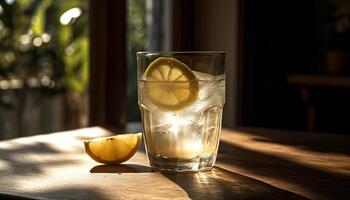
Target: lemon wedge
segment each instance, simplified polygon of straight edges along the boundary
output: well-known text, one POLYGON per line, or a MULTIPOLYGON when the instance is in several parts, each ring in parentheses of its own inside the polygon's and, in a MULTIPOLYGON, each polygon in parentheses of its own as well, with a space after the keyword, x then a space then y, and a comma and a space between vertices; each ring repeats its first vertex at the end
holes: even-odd
POLYGON ((176 111, 192 105, 198 97, 199 89, 199 83, 195 75, 189 67, 185 64, 178 60, 174 58, 160 57, 153 61, 148 67, 144 74, 146 94, 152 103, 156 106, 162 110, 176 111))
POLYGON ((142 136, 140 132, 135 134, 124 134, 108 137, 97 138, 89 140, 84 141, 85 150, 88 155, 94 160, 101 163, 110 164, 118 164, 128 160, 135 154, 141 142, 142 136))

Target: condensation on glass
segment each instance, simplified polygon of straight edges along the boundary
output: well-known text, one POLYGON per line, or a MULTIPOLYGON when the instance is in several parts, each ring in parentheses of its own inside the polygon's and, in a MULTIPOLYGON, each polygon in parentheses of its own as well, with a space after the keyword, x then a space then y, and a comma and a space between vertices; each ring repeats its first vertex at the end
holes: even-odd
MULTIPOLYGON (((138 99, 142 117, 143 136, 146 147, 147 156, 151 166, 157 169, 161 170, 182 172, 183 171, 194 171, 211 169, 215 162, 218 149, 221 126, 222 112, 225 99, 225 81, 224 52, 166 52, 162 53, 144 52, 137 53, 138 69, 138 99), (155 103, 150 97, 150 92, 160 89, 168 88, 170 90, 184 86, 190 84, 189 81, 182 81, 166 82, 149 80, 144 76, 151 63, 160 57, 167 58, 174 58, 188 66, 198 82, 198 88, 192 91, 198 92, 198 97, 189 105, 179 109, 165 109, 155 103)), ((165 97, 161 97, 167 101, 165 97)))

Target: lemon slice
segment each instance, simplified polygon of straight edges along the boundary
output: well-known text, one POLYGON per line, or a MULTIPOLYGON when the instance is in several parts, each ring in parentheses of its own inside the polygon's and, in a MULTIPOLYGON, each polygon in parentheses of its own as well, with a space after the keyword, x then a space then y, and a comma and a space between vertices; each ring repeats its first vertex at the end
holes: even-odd
POLYGON ((199 89, 199 83, 195 75, 189 67, 185 64, 174 58, 160 57, 153 61, 148 67, 144 74, 144 78, 146 81, 145 86, 146 94, 153 104, 162 110, 176 111, 192 105, 198 97, 199 89))
POLYGON ((141 142, 142 137, 140 132, 135 134, 124 134, 108 137, 97 138, 90 140, 84 141, 85 149, 86 153, 93 159, 98 162, 108 164, 118 164, 128 160, 135 154, 141 142))

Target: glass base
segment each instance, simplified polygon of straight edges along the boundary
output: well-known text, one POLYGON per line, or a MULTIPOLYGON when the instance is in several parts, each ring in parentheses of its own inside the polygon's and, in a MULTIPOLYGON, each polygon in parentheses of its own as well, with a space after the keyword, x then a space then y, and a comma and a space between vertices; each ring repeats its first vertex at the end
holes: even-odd
POLYGON ((212 157, 204 159, 198 158, 188 159, 184 159, 170 158, 162 156, 160 156, 160 155, 156 157, 148 156, 149 161, 152 168, 158 171, 171 172, 191 172, 206 171, 211 170, 214 164, 215 160, 216 159, 212 157))

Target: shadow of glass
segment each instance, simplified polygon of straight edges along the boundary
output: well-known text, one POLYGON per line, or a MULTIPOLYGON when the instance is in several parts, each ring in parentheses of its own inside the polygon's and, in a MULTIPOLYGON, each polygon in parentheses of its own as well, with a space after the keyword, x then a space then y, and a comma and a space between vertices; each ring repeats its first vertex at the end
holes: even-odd
POLYGON ((311 192, 316 195, 331 199, 350 199, 350 191, 347 189, 350 188, 350 176, 343 176, 306 166, 288 159, 260 152, 249 150, 233 144, 221 141, 219 150, 218 159, 221 163, 229 164, 229 165, 241 168, 253 174, 256 174, 260 176, 269 177, 292 185, 296 185, 305 190, 311 192))
POLYGON ((90 172, 93 173, 116 173, 120 174, 125 173, 148 173, 155 172, 152 168, 147 166, 135 164, 121 164, 119 165, 98 165, 91 168, 90 172))
POLYGON ((167 178, 179 186, 185 191, 191 199, 200 199, 198 200, 207 199, 233 199, 237 200, 244 199, 264 199, 268 197, 268 199, 284 199, 288 200, 295 199, 307 199, 303 197, 295 194, 272 186, 268 184, 249 177, 237 174, 215 166, 212 171, 193 173, 161 173, 167 178))

